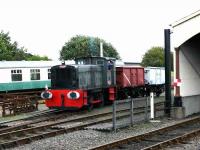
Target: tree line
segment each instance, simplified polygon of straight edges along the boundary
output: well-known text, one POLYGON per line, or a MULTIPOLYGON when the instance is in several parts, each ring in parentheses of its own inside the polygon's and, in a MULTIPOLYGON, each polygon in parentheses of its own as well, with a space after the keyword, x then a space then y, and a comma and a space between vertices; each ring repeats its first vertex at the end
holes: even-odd
MULTIPOLYGON (((153 47, 148 50, 143 56, 142 60, 141 65, 145 67, 149 66, 156 67, 164 67, 165 65, 164 50, 164 48, 162 47, 156 46, 158 47, 153 47)), ((173 54, 171 51, 170 55, 171 63, 171 71, 173 71, 173 54)))
POLYGON ((27 52, 27 49, 23 47, 19 47, 17 42, 16 41, 12 42, 11 39, 10 35, 9 37, 9 32, 5 33, 2 30, 0 33, 0 61, 4 60, 7 61, 16 61, 25 60, 29 61, 44 60, 48 60, 50 59, 46 56, 33 55, 33 54, 27 52))
MULTIPOLYGON (((117 59, 120 59, 120 56, 116 49, 109 43, 106 42, 102 39, 97 38, 99 37, 80 36, 80 35, 72 38, 67 42, 65 43, 60 52, 60 59, 64 59, 66 60, 73 59, 77 57, 86 56, 100 56, 100 42, 104 43, 103 44, 104 56, 109 57, 113 57, 117 59)), ((152 47, 143 55, 141 65, 144 67, 150 66, 155 67, 164 67, 164 49, 163 47, 155 46, 153 47, 152 47)), ((173 71, 173 53, 171 53, 171 65, 173 71)))
MULTIPOLYGON (((104 40, 97 37, 86 36, 80 35, 76 35, 78 36, 73 37, 68 41, 64 44, 60 51, 60 60, 72 60, 78 57, 95 56, 100 56, 100 43, 103 43, 103 55, 106 57, 112 57, 120 60, 120 56, 116 49, 112 44, 107 42, 104 40)), ((27 52, 27 51, 28 50, 23 47, 19 47, 17 41, 11 42, 11 37, 10 39, 9 33, 4 33, 2 30, 0 33, 0 60, 14 61, 14 60, 18 61, 23 60, 31 61, 40 60, 50 60, 47 56, 43 56, 35 55, 32 54, 27 52)), ((141 65, 145 67, 147 66, 160 67, 164 67, 164 49, 161 47, 152 47, 143 55, 141 65)), ((171 52, 171 60, 173 60, 173 55, 171 52)), ((172 63, 171 65, 173 69, 173 61, 171 61, 172 63)))
POLYGON ((60 52, 60 59, 71 60, 75 59, 76 57, 99 56, 100 56, 100 43, 103 43, 103 56, 108 57, 112 57, 118 59, 120 59, 119 53, 117 51, 112 45, 111 43, 108 43, 104 40, 97 37, 93 37, 78 35, 74 37, 73 37, 67 42, 65 43, 60 52))

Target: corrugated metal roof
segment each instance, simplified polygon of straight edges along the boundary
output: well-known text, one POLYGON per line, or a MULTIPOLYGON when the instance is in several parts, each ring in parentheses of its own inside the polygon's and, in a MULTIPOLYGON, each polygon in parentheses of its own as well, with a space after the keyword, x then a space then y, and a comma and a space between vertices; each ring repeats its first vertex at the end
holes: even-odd
POLYGON ((195 12, 177 21, 169 25, 172 26, 174 28, 175 27, 184 23, 184 22, 188 22, 187 21, 192 19, 200 15, 200 10, 199 10, 195 12))
MULTIPOLYGON (((61 61, 0 61, 0 69, 13 68, 36 68, 40 67, 41 68, 46 67, 50 67, 52 66, 61 64, 61 61)), ((65 64, 74 64, 74 61, 65 61, 65 64)))

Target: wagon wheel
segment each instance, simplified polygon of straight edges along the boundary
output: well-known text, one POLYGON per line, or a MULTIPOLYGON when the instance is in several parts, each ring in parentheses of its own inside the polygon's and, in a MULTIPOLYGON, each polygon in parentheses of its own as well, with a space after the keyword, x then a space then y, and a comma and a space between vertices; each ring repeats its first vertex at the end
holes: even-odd
POLYGON ((161 95, 162 91, 162 90, 159 86, 156 90, 156 96, 159 97, 161 95))
POLYGON ((156 93, 156 97, 159 97, 161 93, 162 92, 158 91, 156 93))
POLYGON ((139 97, 144 97, 145 93, 144 95, 144 90, 140 88, 139 91, 139 97))

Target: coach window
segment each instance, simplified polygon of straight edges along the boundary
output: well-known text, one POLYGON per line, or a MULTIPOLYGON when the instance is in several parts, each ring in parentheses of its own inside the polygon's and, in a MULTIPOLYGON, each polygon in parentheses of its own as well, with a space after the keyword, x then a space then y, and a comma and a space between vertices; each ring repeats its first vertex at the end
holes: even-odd
POLYGON ((22 81, 22 70, 11 70, 11 75, 12 81, 22 81))
POLYGON ((48 79, 51 79, 51 69, 48 69, 48 79))
POLYGON ((40 80, 40 69, 31 69, 30 72, 31 76, 31 80, 40 80))

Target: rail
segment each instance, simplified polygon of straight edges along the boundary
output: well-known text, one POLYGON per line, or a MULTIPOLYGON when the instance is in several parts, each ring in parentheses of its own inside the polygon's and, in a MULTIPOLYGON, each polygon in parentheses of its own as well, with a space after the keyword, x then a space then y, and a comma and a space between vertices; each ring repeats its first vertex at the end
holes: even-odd
POLYGON ((200 117, 197 116, 192 118, 186 119, 175 124, 160 128, 146 133, 134 136, 131 136, 126 138, 113 141, 109 143, 104 144, 94 147, 88 148, 91 150, 102 150, 113 149, 121 147, 123 147, 123 145, 130 145, 131 149, 141 149, 145 150, 162 149, 166 147, 167 146, 175 144, 180 143, 186 140, 186 141, 192 137, 200 133, 199 125, 200 117), (176 133, 177 130, 182 131, 176 133), (169 139, 164 139, 169 136, 169 139), (163 140, 161 138, 165 137, 163 140), (150 143, 145 143, 148 142, 150 143), (135 148, 134 146, 135 143, 135 148))

